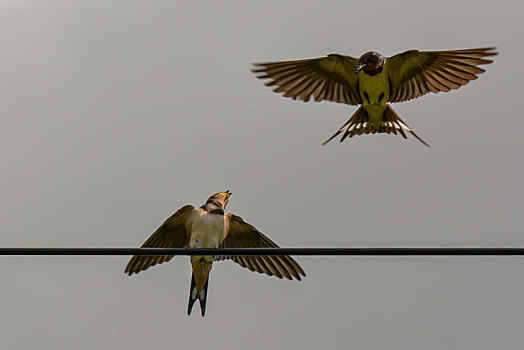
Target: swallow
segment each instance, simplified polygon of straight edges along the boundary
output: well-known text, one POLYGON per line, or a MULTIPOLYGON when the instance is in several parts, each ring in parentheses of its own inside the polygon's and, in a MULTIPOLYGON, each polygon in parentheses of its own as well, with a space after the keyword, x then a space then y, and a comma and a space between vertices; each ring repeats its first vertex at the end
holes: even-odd
MULTIPOLYGON (((141 247, 170 248, 249 248, 279 248, 276 244, 239 216, 231 212, 224 212, 231 194, 230 190, 214 194, 207 200, 205 204, 197 208, 191 205, 186 205, 179 209, 160 226, 145 242, 141 247)), ((202 318, 205 315, 209 277, 213 262, 220 260, 230 259, 243 267, 256 272, 291 280, 294 278, 300 281, 305 274, 303 270, 295 260, 288 256, 191 256, 192 274, 187 312, 190 316, 195 300, 199 300, 202 318)), ((124 271, 129 275, 145 270, 154 265, 170 261, 174 256, 137 256, 132 257, 124 271)))
POLYGON ((286 97, 307 102, 312 96, 314 101, 329 101, 360 106, 349 120, 332 136, 323 143, 323 146, 342 133, 341 142, 356 135, 381 133, 398 134, 406 138, 406 131, 428 147, 430 146, 412 130, 398 115, 389 104, 411 100, 429 93, 447 92, 458 88, 477 78, 479 74, 486 72, 479 65, 488 64, 494 62, 486 57, 498 55, 494 47, 441 51, 427 51, 409 50, 387 58, 375 51, 366 52, 358 59, 347 55, 333 54, 318 58, 290 61, 263 63, 255 63, 252 70, 259 79, 270 79, 264 84, 273 88, 274 92, 281 93, 286 97))

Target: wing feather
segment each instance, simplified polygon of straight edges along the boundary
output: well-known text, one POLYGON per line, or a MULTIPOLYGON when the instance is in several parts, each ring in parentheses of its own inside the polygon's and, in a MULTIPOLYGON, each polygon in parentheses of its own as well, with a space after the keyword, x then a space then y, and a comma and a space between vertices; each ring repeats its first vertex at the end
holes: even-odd
POLYGON ((439 51, 425 51, 411 50, 392 56, 386 60, 385 69, 389 76, 391 87, 389 102, 400 102, 413 99, 429 93, 446 92, 460 87, 476 79, 477 75, 486 71, 476 66, 494 62, 486 57, 497 55, 494 47, 486 48, 439 51))
MULTIPOLYGON (((288 256, 219 256, 216 260, 226 259, 230 259, 237 263, 241 266, 260 273, 264 273, 270 276, 274 275, 279 278, 285 277, 288 279, 294 279, 301 280, 301 276, 306 276, 303 270, 294 259, 288 256)), ((220 246, 222 248, 278 248, 278 246, 254 227, 246 222, 240 217, 230 212, 227 212, 229 227, 228 231, 220 246)))
POLYGON ((358 83, 356 71, 358 67, 358 60, 350 56, 331 54, 325 57, 292 61, 261 63, 255 63, 252 71, 261 79, 271 79, 264 85, 277 87, 272 91, 283 93, 285 97, 308 102, 312 96, 315 101, 329 101, 353 105, 357 105, 362 103, 358 90, 358 83))
MULTIPOLYGON (((181 248, 188 245, 189 237, 186 228, 186 223, 190 215, 194 208, 192 205, 187 205, 181 208, 165 221, 145 242, 141 247, 158 248, 181 248)), ((125 269, 125 273, 129 275, 145 270, 154 265, 166 262, 171 260, 173 256, 153 256, 135 255, 130 260, 125 269)))

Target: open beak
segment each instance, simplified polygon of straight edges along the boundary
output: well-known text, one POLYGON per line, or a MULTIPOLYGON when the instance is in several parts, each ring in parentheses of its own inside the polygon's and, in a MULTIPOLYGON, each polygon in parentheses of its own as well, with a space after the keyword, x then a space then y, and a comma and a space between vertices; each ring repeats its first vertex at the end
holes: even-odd
POLYGON ((356 71, 356 73, 360 72, 365 66, 366 68, 366 64, 360 64, 356 71))

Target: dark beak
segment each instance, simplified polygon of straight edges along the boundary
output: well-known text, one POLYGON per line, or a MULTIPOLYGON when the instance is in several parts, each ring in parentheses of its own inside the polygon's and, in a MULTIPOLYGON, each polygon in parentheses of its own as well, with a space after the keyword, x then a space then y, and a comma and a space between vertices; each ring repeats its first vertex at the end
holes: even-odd
POLYGON ((356 73, 360 72, 362 69, 366 67, 366 64, 360 64, 356 71, 356 73))

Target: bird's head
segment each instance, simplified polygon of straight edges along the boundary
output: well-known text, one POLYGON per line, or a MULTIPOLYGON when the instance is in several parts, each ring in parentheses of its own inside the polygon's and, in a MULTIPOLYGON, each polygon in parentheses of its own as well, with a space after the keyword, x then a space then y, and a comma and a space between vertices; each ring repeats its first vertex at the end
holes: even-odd
POLYGON ((223 209, 224 211, 228 203, 228 201, 231 195, 231 193, 228 189, 227 191, 225 191, 214 194, 210 197, 209 198, 206 203, 212 203, 219 206, 223 209))
POLYGON ((386 58, 377 52, 373 51, 364 53, 359 59, 358 66, 356 73, 360 72, 362 69, 365 73, 373 75, 382 71, 386 60, 386 58))

